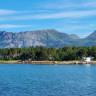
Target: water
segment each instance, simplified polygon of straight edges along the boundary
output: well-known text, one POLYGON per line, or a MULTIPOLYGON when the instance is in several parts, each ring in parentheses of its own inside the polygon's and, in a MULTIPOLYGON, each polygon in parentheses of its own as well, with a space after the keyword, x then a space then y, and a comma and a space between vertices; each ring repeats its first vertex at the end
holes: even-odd
POLYGON ((81 65, 40 65, 22 64, 0 64, 0 96, 96 96, 96 66, 92 65, 91 66, 81 65))

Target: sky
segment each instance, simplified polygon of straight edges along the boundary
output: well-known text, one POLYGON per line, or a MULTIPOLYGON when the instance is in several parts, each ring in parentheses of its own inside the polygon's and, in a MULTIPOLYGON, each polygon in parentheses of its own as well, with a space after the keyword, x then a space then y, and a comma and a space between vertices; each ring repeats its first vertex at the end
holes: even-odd
POLYGON ((0 0, 0 30, 5 30, 8 32, 18 32, 29 31, 47 29, 56 29, 57 31, 69 34, 75 34, 82 38, 86 37, 87 36, 96 30, 96 0, 0 0))

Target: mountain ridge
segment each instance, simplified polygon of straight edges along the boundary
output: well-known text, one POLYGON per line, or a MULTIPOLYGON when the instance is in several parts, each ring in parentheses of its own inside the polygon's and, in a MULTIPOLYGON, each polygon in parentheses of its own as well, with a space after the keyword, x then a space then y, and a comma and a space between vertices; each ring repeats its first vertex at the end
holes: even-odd
POLYGON ((70 34, 63 33, 58 31, 54 29, 45 29, 43 30, 27 31, 15 33, 12 32, 0 31, 0 48, 4 48, 19 47, 23 47, 38 46, 52 47, 56 47, 71 46, 86 46, 86 44, 89 46, 91 46, 95 44, 92 40, 94 38, 90 38, 95 35, 94 34, 96 34, 96 30, 94 33, 93 31, 93 36, 91 33, 88 37, 84 38, 83 39, 78 36, 74 34, 68 35, 70 34), (89 42, 93 42, 91 44, 87 43, 89 42))

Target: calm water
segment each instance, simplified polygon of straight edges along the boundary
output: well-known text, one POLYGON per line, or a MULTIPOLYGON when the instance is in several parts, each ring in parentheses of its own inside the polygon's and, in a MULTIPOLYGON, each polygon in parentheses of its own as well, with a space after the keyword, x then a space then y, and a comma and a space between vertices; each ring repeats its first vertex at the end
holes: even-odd
POLYGON ((11 65, 13 64, 0 64, 0 96, 96 96, 96 66, 76 65, 43 65, 19 64, 11 65))

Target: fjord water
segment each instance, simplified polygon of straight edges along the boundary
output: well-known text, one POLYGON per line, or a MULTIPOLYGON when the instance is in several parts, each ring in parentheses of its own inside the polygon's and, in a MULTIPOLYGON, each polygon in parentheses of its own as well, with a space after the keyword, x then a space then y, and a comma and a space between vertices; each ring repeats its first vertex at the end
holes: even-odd
POLYGON ((96 66, 92 65, 91 66, 83 65, 40 65, 22 64, 0 64, 0 96, 96 96, 96 66))

